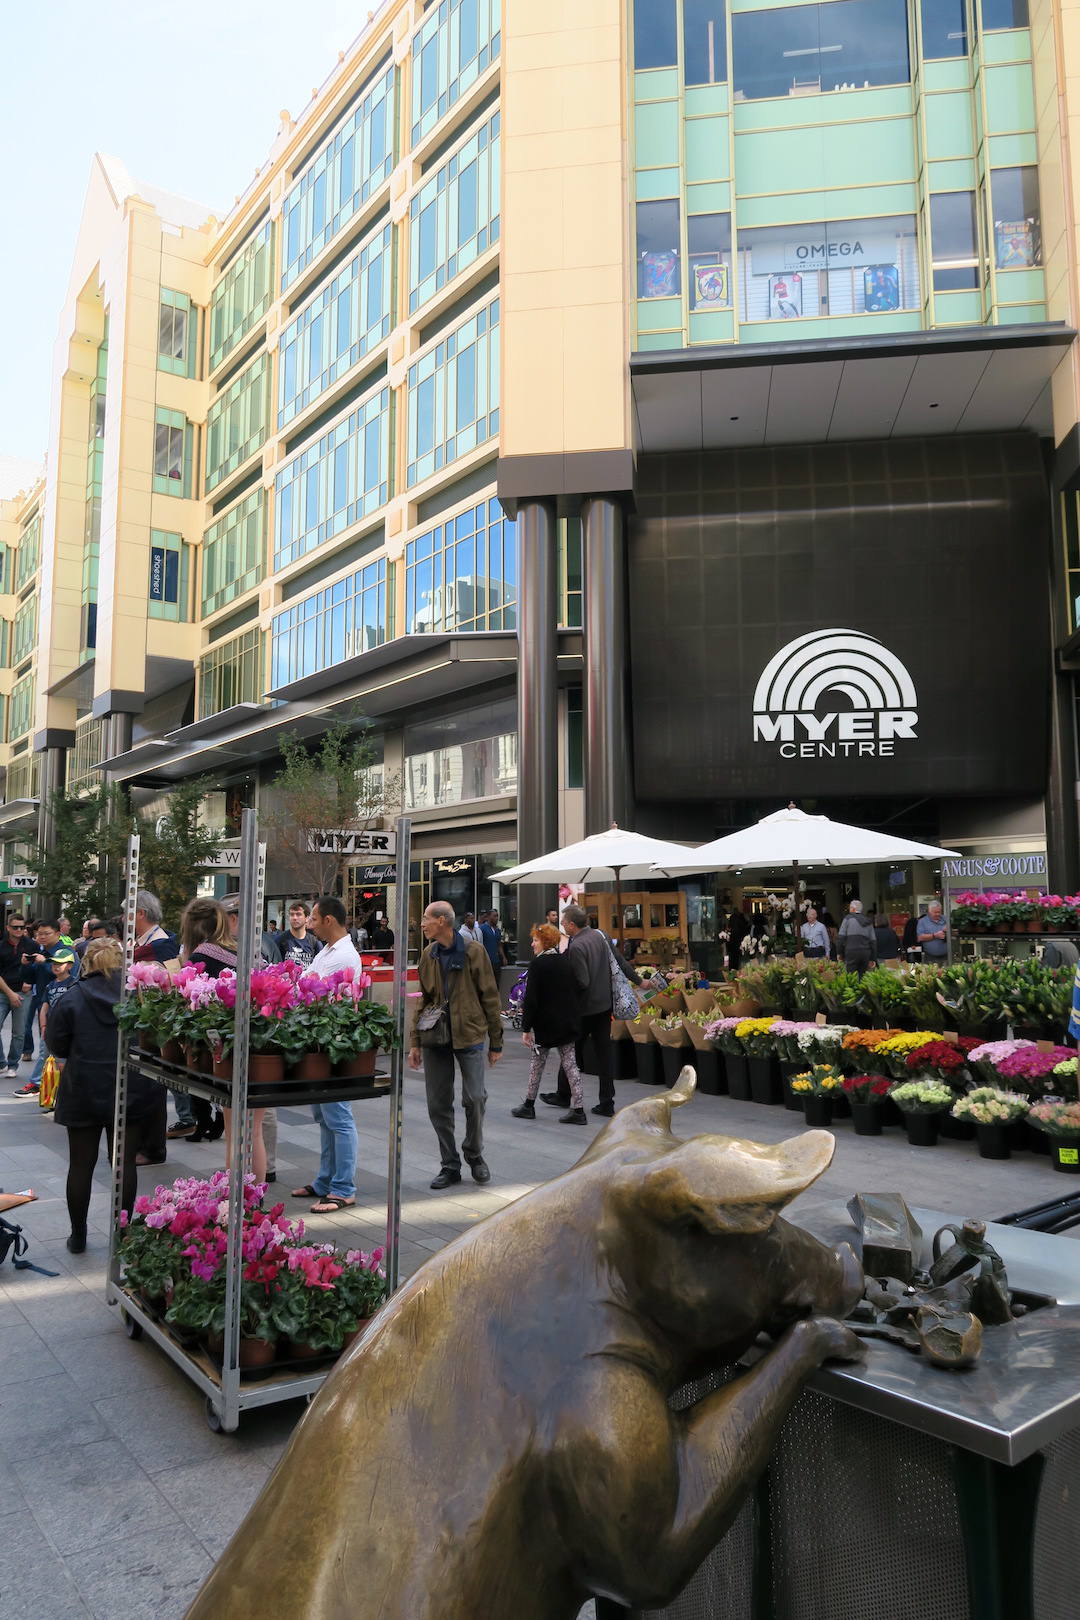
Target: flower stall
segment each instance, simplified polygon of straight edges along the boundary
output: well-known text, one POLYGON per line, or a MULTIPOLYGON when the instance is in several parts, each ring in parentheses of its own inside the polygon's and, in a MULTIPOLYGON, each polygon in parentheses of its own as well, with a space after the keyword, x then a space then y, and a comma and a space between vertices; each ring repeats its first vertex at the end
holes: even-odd
MULTIPOLYGON (((294 962, 255 967, 266 847, 259 844, 257 813, 245 809, 241 826, 239 927, 236 967, 213 979, 190 963, 173 975, 157 963, 134 964, 134 905, 139 883, 139 839, 130 838, 124 878, 126 980, 117 1016, 121 1029, 117 1068, 114 1165, 122 1166, 129 1071, 229 1109, 229 1170, 207 1181, 180 1181, 137 1200, 130 1219, 115 1223, 111 1235, 106 1300, 120 1307, 128 1336, 151 1338, 205 1395, 208 1425, 215 1431, 234 1431, 245 1408, 317 1393, 330 1365, 397 1282, 401 1133, 401 1044, 407 979, 403 960, 391 1008, 369 998, 370 976, 350 967, 322 978, 294 962), (250 1162, 253 1110, 261 1107, 389 1097, 387 1245, 371 1255, 313 1242, 280 1206, 264 1207, 264 1188, 245 1172, 250 1162), (389 1076, 375 1073, 377 1052, 389 1054, 389 1076)), ((399 860, 409 869, 409 821, 401 817, 397 830, 399 860)), ((120 1169, 114 1170, 114 1209, 121 1211, 120 1169)), ((401 887, 399 911, 404 912, 408 889, 401 887)), ((396 918, 403 938, 408 918, 396 918)))

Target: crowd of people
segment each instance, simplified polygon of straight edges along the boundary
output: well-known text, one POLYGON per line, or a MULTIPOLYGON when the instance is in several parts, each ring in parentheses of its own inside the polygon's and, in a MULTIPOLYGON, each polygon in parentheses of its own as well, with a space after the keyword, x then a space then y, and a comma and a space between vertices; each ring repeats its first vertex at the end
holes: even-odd
MULTIPOLYGON (((839 925, 825 906, 806 905, 802 920, 796 928, 794 945, 808 959, 832 958, 860 975, 876 964, 903 960, 909 962, 946 960, 949 950, 948 930, 940 900, 929 901, 924 912, 908 917, 901 938, 884 912, 867 913, 859 899, 852 899, 839 925)), ((721 939, 725 944, 725 966, 729 977, 733 978, 757 951, 770 925, 765 914, 734 907, 727 918, 721 939)))

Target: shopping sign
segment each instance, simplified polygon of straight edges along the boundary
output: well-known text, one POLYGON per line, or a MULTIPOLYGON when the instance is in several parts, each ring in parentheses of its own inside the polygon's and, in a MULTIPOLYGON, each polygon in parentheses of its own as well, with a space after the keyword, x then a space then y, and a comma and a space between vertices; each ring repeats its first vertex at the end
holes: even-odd
POLYGON ((307 852, 324 854, 353 855, 372 859, 393 858, 396 854, 396 831, 351 831, 340 829, 313 829, 307 833, 307 852))
POLYGON ((877 637, 851 629, 824 629, 790 640, 769 660, 761 674, 753 698, 753 741, 775 750, 781 758, 893 757, 897 747, 917 738, 918 711, 915 686, 904 664, 877 637))
POLYGON ((4 881, 9 891, 32 891, 37 889, 37 877, 31 874, 17 874, 7 876, 4 881))
POLYGON ((224 870, 231 870, 240 871, 242 864, 240 847, 225 847, 209 855, 199 863, 201 869, 224 870))

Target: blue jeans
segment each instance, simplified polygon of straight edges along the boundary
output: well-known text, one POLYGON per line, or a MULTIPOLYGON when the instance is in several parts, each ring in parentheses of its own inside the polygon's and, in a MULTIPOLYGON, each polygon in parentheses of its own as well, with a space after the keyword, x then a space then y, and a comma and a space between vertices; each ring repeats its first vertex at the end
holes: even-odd
POLYGON ((11 1030, 7 1056, 7 1067, 15 1068, 22 1059, 25 1026, 30 1000, 29 994, 24 994, 18 1006, 12 1006, 6 997, 0 996, 0 1033, 6 1018, 11 1017, 11 1030))
POLYGON ((329 1195, 344 1198, 355 1198, 358 1142, 357 1130, 350 1102, 341 1101, 312 1105, 312 1112, 320 1126, 321 1140, 321 1155, 319 1171, 312 1184, 320 1199, 329 1195))
POLYGON ((38 1054, 30 1079, 31 1084, 40 1085, 45 1064, 49 1054, 45 1041, 41 1037, 38 1044, 38 1054))

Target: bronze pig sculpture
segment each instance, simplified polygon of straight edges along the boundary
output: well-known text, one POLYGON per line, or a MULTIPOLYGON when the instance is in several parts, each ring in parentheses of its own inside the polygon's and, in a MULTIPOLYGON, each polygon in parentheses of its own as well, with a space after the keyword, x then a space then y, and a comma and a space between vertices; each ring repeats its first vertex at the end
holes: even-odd
POLYGON ((828 1167, 835 1147, 831 1134, 813 1130, 770 1148, 722 1136, 675 1137, 670 1110, 693 1095, 694 1071, 686 1069, 673 1090, 621 1110, 573 1168, 508 1205, 435 1254, 390 1300, 331 1376, 194 1604, 187 1620, 574 1620, 590 1594, 648 1609, 672 1600, 736 1516, 806 1378, 825 1360, 858 1358, 860 1343, 839 1320, 862 1294, 862 1270, 847 1245, 835 1252, 778 1217, 780 1210, 828 1167), (672 1412, 667 1397, 691 1375, 735 1361, 763 1331, 776 1340, 747 1373, 686 1411, 672 1412))

